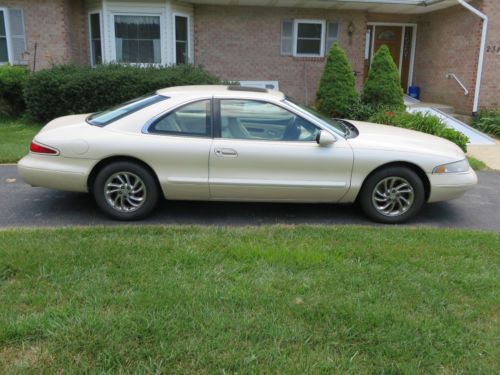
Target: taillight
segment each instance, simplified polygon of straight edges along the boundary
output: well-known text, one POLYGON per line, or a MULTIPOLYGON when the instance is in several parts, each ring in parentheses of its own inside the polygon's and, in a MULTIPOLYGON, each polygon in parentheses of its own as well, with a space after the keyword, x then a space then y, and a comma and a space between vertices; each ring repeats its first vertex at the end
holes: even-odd
POLYGON ((37 144, 38 143, 31 142, 30 147, 30 151, 36 153, 41 154, 45 154, 54 155, 58 154, 58 151, 54 149, 37 144))

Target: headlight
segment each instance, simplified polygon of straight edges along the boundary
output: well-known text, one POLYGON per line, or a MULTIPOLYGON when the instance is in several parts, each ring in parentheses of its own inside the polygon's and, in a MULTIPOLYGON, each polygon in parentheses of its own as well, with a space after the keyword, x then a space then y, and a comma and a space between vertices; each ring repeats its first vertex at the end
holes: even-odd
POLYGON ((441 174, 444 173, 463 173, 469 171, 470 167, 470 166, 467 159, 463 159, 463 160, 438 166, 433 169, 433 173, 441 174))

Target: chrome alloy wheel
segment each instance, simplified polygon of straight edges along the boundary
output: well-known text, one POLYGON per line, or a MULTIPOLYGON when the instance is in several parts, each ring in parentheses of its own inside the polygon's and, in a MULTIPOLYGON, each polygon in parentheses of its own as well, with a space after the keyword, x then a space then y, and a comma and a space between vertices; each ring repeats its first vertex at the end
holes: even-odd
POLYGON ((113 174, 106 180, 104 187, 104 192, 107 203, 114 209, 121 212, 132 212, 137 210, 145 203, 147 192, 146 185, 140 177, 134 173, 121 171, 113 174))
POLYGON ((372 194, 372 202, 375 209, 381 214, 385 216, 390 216, 392 217, 401 215, 408 211, 412 207, 415 197, 414 189, 406 179, 399 177, 388 177, 381 180, 375 187, 372 194))

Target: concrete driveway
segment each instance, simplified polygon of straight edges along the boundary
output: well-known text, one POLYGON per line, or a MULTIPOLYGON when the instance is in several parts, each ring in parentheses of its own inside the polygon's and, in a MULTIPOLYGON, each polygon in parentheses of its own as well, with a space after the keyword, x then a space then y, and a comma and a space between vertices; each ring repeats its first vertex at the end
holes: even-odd
MULTIPOLYGON (((289 204, 198 202, 164 201, 153 216, 135 224, 220 225, 306 224, 339 225, 343 224, 374 225, 367 220, 356 206, 350 206, 327 204, 289 204)), ((0 227, 70 226, 77 225, 124 225, 121 223, 107 219, 98 210, 91 196, 87 194, 70 193, 31 187, 20 180, 15 165, 0 166, 0 227)), ((479 172, 479 186, 458 200, 447 202, 427 204, 419 216, 404 226, 423 226, 465 228, 500 231, 500 173, 490 172, 479 172)))

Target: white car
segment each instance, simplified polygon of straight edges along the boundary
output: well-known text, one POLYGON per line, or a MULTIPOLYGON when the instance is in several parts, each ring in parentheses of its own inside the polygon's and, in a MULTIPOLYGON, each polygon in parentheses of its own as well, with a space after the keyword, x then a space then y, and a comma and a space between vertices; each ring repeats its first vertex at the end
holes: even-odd
POLYGON ((91 192, 102 211, 115 219, 136 220, 144 217, 152 212, 161 196, 173 200, 199 200, 354 203, 357 199, 365 213, 373 220, 385 223, 400 223, 414 216, 425 202, 443 201, 459 197, 477 183, 477 177, 460 148, 445 139, 405 129, 361 122, 330 119, 296 103, 277 91, 236 86, 187 86, 168 88, 100 113, 66 116, 51 121, 36 135, 30 147, 30 153, 18 163, 20 176, 31 185, 78 192, 91 192))

